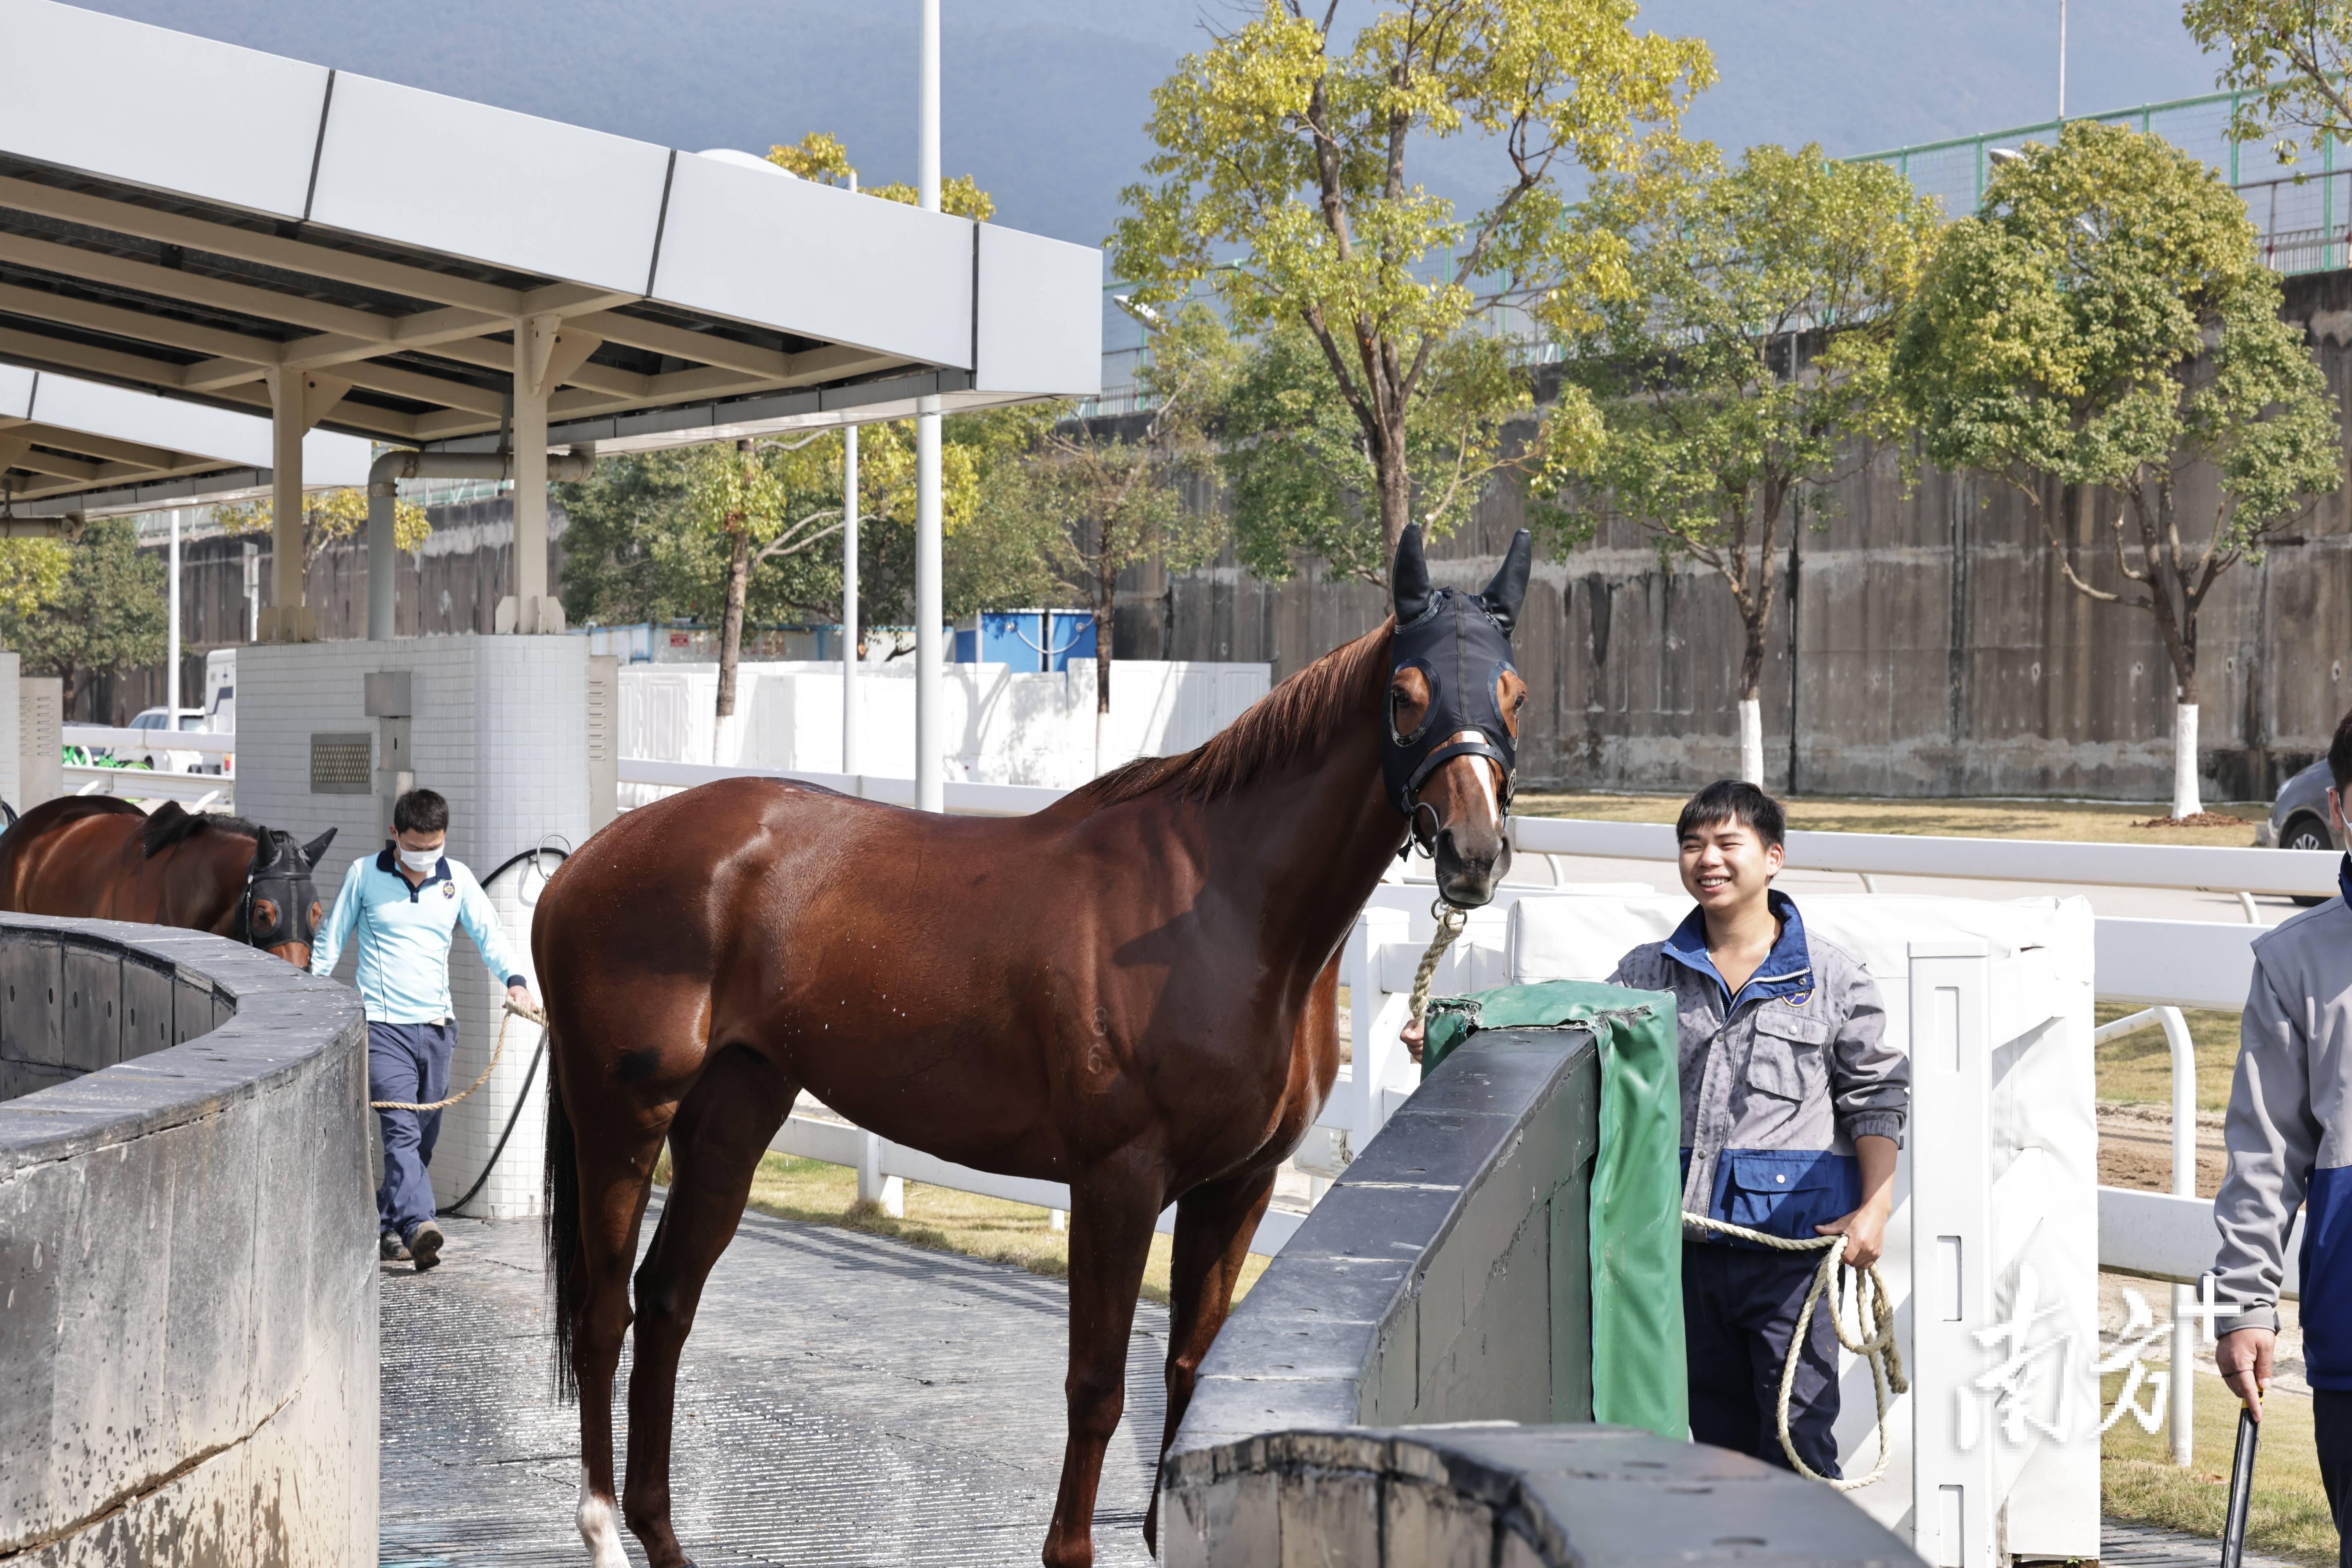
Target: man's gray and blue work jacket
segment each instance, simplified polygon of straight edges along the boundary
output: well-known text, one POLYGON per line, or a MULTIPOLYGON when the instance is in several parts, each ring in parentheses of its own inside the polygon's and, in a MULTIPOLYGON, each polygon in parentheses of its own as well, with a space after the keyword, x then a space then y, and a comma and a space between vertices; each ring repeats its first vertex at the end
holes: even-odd
POLYGON ((1669 939, 1635 949, 1622 959, 1611 983, 1675 994, 1680 1034, 1684 1210, 1778 1236, 1811 1239, 1815 1226, 1853 1212, 1863 1201, 1853 1139, 1874 1133, 1900 1142, 1908 1113, 1908 1058, 1884 1040, 1885 1004, 1864 963, 1840 947, 1808 934, 1794 901, 1776 890, 1767 895, 1781 931, 1763 963, 1735 994, 1708 957, 1704 916, 1696 908, 1669 939))
POLYGON ((2242 1040, 2225 1124, 2228 1168, 2215 1201, 2217 1298, 2237 1309, 2214 1323, 2220 1334, 2248 1327, 2275 1328, 2286 1245, 2298 1205, 2307 1210, 2300 1268, 2300 1315, 2307 1381, 2314 1389, 2352 1392, 2352 856, 2338 875, 2344 895, 2285 921, 2252 942, 2253 973, 2242 1021, 2242 1040))
POLYGON ((453 1016, 448 983, 448 959, 457 925, 463 924, 490 973, 509 987, 525 983, 506 942, 502 921, 479 883, 465 865, 442 856, 431 876, 413 887, 397 868, 395 845, 389 843, 379 855, 352 861, 331 914, 314 940, 311 973, 331 975, 347 942, 356 942, 359 955, 355 982, 371 1024, 438 1024, 453 1016))

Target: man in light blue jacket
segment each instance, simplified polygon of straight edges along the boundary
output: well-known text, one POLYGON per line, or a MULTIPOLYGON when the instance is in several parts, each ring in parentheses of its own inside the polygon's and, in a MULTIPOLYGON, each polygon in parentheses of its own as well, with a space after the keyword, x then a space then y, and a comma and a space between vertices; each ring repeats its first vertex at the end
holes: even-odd
MULTIPOLYGON (((531 1005, 524 976, 509 951, 499 915, 470 870, 444 855, 448 820, 447 802, 434 791, 415 788, 397 798, 394 812, 394 837, 379 855, 352 862, 328 921, 313 942, 312 973, 331 975, 347 941, 357 945, 357 981, 369 1026, 370 1100, 426 1105, 446 1098, 456 1037, 448 982, 448 962, 456 927, 462 923, 493 977, 503 981, 514 1004, 531 1005)), ((379 1110, 384 1163, 383 1182, 377 1191, 381 1255, 387 1259, 413 1259, 418 1272, 436 1266, 444 1244, 427 1170, 440 1128, 441 1110, 379 1110)))
MULTIPOLYGON (((2298 1205, 2306 1209, 2300 1271, 2300 1318, 2319 1468, 2341 1542, 2352 1522, 2352 856, 2338 874, 2344 895, 2289 919, 2253 942, 2254 971, 2242 1023, 2242 1041, 2225 1125, 2229 1165, 2214 1205, 2221 1243, 2215 1265, 2219 1298, 2234 1310, 2216 1320, 2218 1367, 2257 1420, 2272 1375, 2285 1248, 2298 1205)), ((2329 811, 2337 835, 2345 833, 2345 794, 2352 785, 2352 712, 2346 713, 2330 744, 2329 811)), ((2339 1546, 2339 1562, 2352 1566, 2352 1551, 2339 1546)))

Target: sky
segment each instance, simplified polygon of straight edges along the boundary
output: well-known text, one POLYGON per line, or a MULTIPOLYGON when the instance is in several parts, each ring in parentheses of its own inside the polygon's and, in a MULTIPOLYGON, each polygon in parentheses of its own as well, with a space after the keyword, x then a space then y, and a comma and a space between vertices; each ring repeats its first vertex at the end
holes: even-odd
MULTIPOLYGON (((94 9, 691 151, 730 146, 758 152, 819 129, 843 137, 866 184, 913 178, 916 0, 95 0, 94 9)), ((2058 0, 1652 0, 1636 26, 1708 39, 1724 79, 1694 107, 1685 129, 1734 149, 1766 141, 1851 154, 2045 120, 2058 109, 2058 0)), ((1150 91, 1204 36, 1203 22, 1230 22, 1234 0, 943 0, 942 159, 949 173, 971 172, 997 199, 997 221, 1085 244, 1101 243, 1150 147, 1142 129, 1150 91)), ((2066 95, 2070 111, 2095 111, 2211 91, 2215 66, 2180 29, 2177 0, 2070 0, 2066 95)), ((1421 174, 1432 189, 1467 203, 1501 183, 1494 150, 1459 142, 1433 151, 1421 174)))

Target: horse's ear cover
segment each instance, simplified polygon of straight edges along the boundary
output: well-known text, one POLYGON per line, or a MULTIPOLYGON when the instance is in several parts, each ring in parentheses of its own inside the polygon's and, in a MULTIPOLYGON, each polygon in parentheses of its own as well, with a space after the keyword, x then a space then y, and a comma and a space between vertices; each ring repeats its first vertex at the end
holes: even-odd
POLYGON ((1525 598, 1531 570, 1531 536, 1527 529, 1517 531, 1501 566, 1480 596, 1480 602, 1507 636, 1512 632, 1525 598))
POLYGON ((302 847, 306 863, 315 868, 329 847, 336 836, 338 829, 331 827, 320 837, 302 847))
POLYGON ((1432 587, 1423 548, 1423 531, 1418 523, 1411 523, 1402 532, 1395 559, 1392 576, 1392 594, 1395 622, 1400 627, 1410 624, 1423 616, 1432 602, 1432 587))

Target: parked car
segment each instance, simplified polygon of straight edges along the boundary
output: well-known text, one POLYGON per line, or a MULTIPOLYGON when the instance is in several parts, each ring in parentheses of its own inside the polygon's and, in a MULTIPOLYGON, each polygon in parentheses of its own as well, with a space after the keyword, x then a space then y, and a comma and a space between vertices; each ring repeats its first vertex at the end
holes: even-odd
MULTIPOLYGON (((117 748, 119 759, 132 765, 142 765, 158 772, 192 773, 208 771, 216 766, 203 752, 168 749, 159 746, 153 749, 117 748)), ((166 732, 174 727, 167 721, 167 710, 161 706, 144 710, 133 718, 129 729, 166 732)), ((184 708, 179 710, 178 731, 202 732, 208 729, 203 710, 184 708)))
MULTIPOLYGON (((2324 758, 2288 779, 2277 795, 2271 818, 2257 826, 2256 840, 2260 847, 2323 851, 2341 850, 2347 847, 2330 826, 2327 795, 2333 782, 2327 762, 2324 758)), ((2295 901, 2310 907, 2325 900, 2318 897, 2298 897, 2295 901)))

